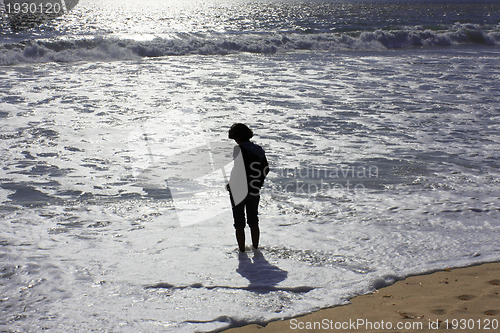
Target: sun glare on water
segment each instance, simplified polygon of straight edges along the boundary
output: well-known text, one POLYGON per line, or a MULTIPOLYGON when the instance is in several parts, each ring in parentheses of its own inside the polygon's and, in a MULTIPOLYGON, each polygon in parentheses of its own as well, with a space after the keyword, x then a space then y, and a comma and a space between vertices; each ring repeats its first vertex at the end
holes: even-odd
POLYGON ((125 37, 136 40, 151 40, 157 37, 167 37, 171 34, 182 32, 188 33, 205 32, 222 32, 227 30, 227 21, 224 17, 230 12, 229 8, 233 2, 229 1, 206 1, 192 0, 179 2, 175 0, 147 0, 139 2, 128 0, 118 2, 109 0, 104 0, 96 2, 88 0, 82 0, 72 15, 80 20, 82 29, 95 28, 106 35, 121 38, 125 37))

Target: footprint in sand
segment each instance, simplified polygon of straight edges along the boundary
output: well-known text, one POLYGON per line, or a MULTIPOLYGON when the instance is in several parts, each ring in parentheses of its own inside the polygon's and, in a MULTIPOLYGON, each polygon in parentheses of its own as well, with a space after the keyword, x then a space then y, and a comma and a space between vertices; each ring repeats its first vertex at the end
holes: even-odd
POLYGON ((462 295, 457 297, 460 298, 458 299, 465 301, 471 300, 476 297, 472 295, 462 295))
MULTIPOLYGON (((489 316, 496 316, 500 314, 500 311, 498 310, 487 310, 483 313, 489 316)), ((500 285, 500 280, 493 280, 488 282, 491 284, 492 285, 500 285)), ((494 293, 497 295, 498 295, 498 293, 494 293)))
POLYGON ((448 312, 444 309, 440 308, 435 308, 437 309, 431 309, 431 313, 437 315, 443 315, 447 313, 448 312))
POLYGON ((496 310, 488 310, 483 313, 490 316, 495 316, 499 314, 500 314, 500 311, 496 310))

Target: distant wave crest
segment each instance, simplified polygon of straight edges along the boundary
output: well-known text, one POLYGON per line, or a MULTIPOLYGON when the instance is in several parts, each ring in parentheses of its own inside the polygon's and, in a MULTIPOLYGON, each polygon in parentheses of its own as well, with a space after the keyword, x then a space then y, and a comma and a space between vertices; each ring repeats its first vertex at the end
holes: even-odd
POLYGON ((0 45, 0 65, 11 65, 21 63, 93 61, 128 60, 149 57, 188 55, 223 55, 242 52, 269 54, 298 50, 306 50, 329 51, 402 49, 406 48, 459 45, 463 44, 498 45, 500 38, 500 26, 486 28, 470 24, 456 24, 446 29, 438 28, 433 29, 420 27, 399 28, 361 32, 357 31, 338 33, 291 32, 285 33, 237 33, 200 34, 180 33, 168 38, 158 38, 148 41, 140 41, 99 36, 68 40, 33 40, 0 45))

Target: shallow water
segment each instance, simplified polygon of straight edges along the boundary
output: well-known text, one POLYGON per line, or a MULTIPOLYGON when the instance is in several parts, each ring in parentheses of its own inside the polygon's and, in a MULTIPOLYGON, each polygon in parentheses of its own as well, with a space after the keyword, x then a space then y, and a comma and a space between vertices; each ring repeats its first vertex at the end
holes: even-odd
POLYGON ((216 59, 206 56, 103 63, 51 64, 3 68, 2 81, 9 90, 8 99, 3 98, 2 141, 2 285, 3 329, 80 329, 204 331, 247 322, 265 321, 344 302, 346 298, 411 274, 447 267, 497 259, 500 251, 496 237, 499 227, 498 182, 498 53, 497 49, 450 48, 444 49, 334 54, 297 53, 266 57, 241 54, 216 59), (238 258, 221 168, 233 148, 225 136, 227 125, 237 120, 253 124, 257 141, 266 149, 272 168, 262 199, 262 254, 238 258), (166 177, 179 168, 194 171, 194 181, 179 181, 166 177), (213 142, 211 151, 215 164, 190 153, 213 142), (191 211, 204 219, 191 223, 182 213, 191 211))

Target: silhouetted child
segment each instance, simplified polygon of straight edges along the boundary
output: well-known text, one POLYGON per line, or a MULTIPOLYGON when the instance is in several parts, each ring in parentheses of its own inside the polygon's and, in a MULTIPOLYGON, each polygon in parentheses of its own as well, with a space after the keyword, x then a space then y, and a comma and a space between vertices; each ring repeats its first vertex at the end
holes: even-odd
POLYGON ((263 149, 249 140, 253 137, 252 129, 241 123, 234 123, 229 130, 229 138, 235 140, 238 145, 234 151, 234 165, 231 175, 230 181, 227 188, 230 192, 236 237, 240 252, 245 252, 245 234, 244 230, 246 223, 250 227, 253 248, 257 249, 259 244, 260 231, 259 226, 258 209, 260 198, 260 190, 269 171, 269 165, 263 149))

